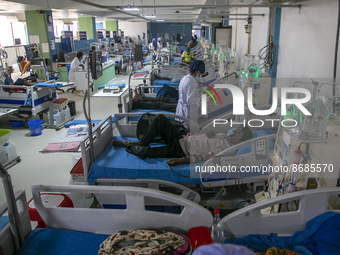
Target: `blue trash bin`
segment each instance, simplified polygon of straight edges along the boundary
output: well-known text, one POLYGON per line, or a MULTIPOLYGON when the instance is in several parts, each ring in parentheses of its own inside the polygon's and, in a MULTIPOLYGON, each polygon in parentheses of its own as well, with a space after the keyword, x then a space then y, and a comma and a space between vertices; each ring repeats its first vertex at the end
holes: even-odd
POLYGON ((29 127, 31 134, 31 136, 38 136, 42 134, 42 120, 31 120, 33 121, 28 121, 27 123, 29 127))

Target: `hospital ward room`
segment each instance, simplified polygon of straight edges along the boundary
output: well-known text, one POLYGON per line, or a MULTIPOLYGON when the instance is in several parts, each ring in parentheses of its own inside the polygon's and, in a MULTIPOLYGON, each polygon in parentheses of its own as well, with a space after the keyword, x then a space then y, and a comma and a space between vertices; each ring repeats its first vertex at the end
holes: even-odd
POLYGON ((186 1, 144 0, 57 0, 0 0, 0 204, 0 255, 174 255, 340 255, 340 0, 190 0, 186 1))

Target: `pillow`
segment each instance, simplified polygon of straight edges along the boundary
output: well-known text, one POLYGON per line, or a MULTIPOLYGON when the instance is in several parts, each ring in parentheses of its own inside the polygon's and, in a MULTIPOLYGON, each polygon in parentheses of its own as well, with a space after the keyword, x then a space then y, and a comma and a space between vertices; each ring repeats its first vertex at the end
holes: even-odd
MULTIPOLYGON (((272 130, 255 130, 257 131, 252 131, 253 137, 253 138, 257 138, 262 136, 266 136, 267 135, 272 134, 272 130)), ((238 149, 234 156, 242 155, 244 154, 251 153, 251 145, 247 145, 243 147, 238 149)), ((269 143, 270 150, 273 150, 275 145, 275 142, 272 140, 270 140, 269 143)), ((230 129, 227 133, 227 137, 228 136, 232 134, 234 129, 230 129)))

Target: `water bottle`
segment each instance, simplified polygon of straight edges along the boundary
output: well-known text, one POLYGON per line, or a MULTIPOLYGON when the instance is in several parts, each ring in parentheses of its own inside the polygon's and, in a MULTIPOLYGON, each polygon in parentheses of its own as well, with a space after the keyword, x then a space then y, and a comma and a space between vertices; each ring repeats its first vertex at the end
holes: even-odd
POLYGON ((214 212, 214 216, 212 228, 211 232, 211 236, 213 241, 213 243, 223 243, 224 241, 224 234, 223 230, 219 224, 220 220, 220 211, 217 209, 215 209, 214 212))
POLYGON ((18 156, 17 153, 15 144, 13 143, 11 139, 10 139, 5 143, 3 145, 4 149, 5 147, 7 158, 8 156, 8 160, 10 161, 14 159, 18 156))
MULTIPOLYGON (((61 113, 60 111, 56 111, 54 112, 53 113, 53 121, 54 125, 57 125, 61 123, 62 121, 61 113)), ((50 123, 50 116, 48 112, 48 119, 50 123)))
POLYGON ((69 120, 71 117, 70 110, 68 106, 66 105, 63 109, 62 113, 63 117, 63 121, 69 120))

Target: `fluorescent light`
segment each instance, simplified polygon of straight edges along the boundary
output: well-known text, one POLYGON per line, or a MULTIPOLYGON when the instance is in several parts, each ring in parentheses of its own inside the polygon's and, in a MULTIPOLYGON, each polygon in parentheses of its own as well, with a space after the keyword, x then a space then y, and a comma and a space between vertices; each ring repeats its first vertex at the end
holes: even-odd
POLYGON ((123 8, 124 11, 139 11, 139 9, 137 8, 133 8, 127 7, 129 8, 123 8))
POLYGON ((143 17, 145 18, 152 19, 156 18, 156 16, 152 15, 147 15, 143 17))
POLYGON ((80 16, 83 16, 83 14, 80 14, 80 16))
POLYGON ((11 23, 15 22, 18 22, 18 18, 15 16, 7 16, 7 21, 9 22, 13 22, 11 23))
POLYGON ((156 22, 164 22, 164 20, 156 20, 156 22))

